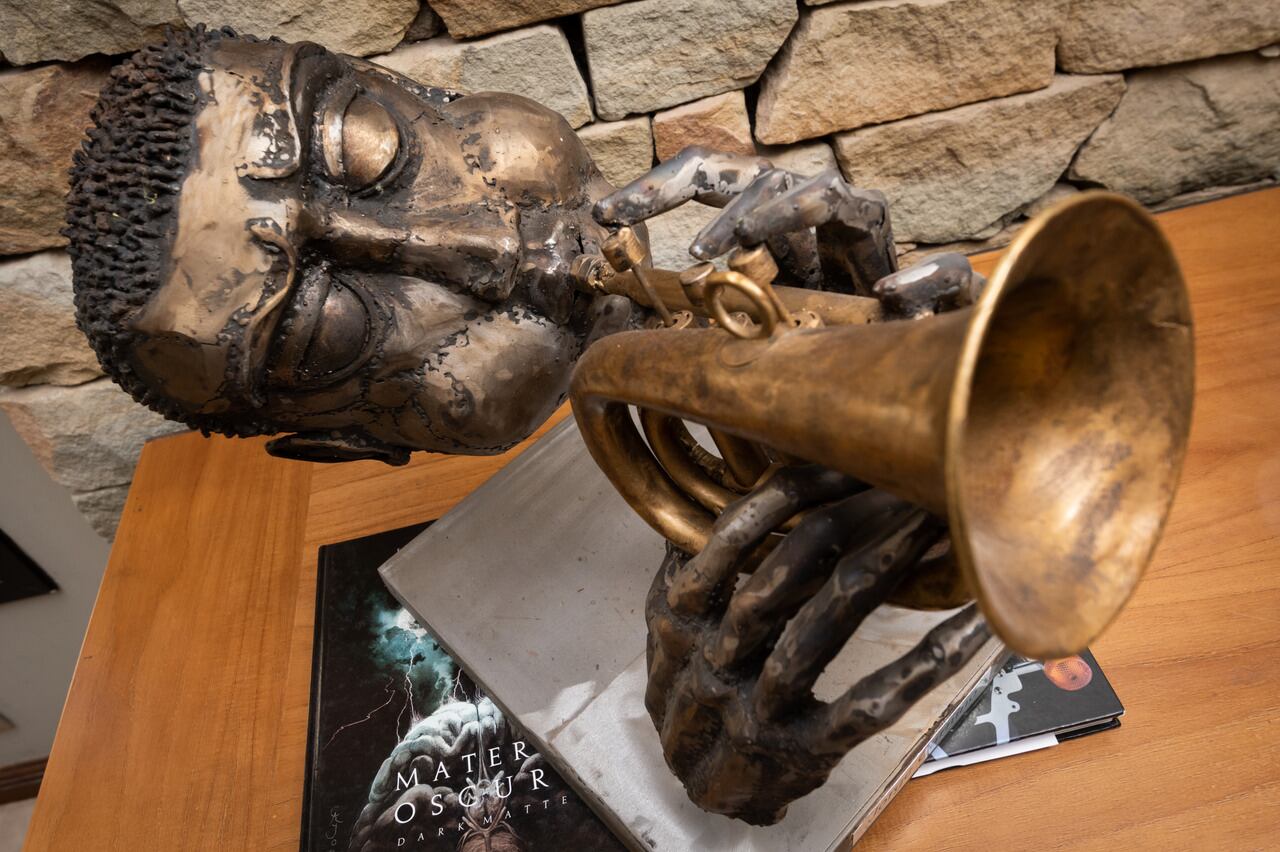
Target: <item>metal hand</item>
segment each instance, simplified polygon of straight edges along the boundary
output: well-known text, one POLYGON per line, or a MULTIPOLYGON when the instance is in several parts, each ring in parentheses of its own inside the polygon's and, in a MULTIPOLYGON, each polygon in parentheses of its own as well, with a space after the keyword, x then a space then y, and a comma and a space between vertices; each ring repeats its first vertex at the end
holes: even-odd
POLYGON ((606 225, 628 225, 668 211, 691 199, 725 209, 693 241, 689 253, 702 261, 722 255, 736 245, 749 246, 769 243, 785 272, 800 273, 802 282, 816 277, 829 289, 870 295, 873 283, 897 270, 886 197, 880 192, 857 189, 846 183, 836 169, 808 178, 774 167, 766 158, 721 154, 694 145, 597 203, 594 212, 597 220, 606 225))
MULTIPOLYGON (((691 200, 726 209, 701 231, 690 246, 690 254, 698 260, 710 260, 723 254, 738 244, 733 230, 741 216, 755 205, 769 200, 791 188, 800 179, 792 173, 774 167, 766 158, 716 152, 699 146, 690 146, 643 176, 599 201, 593 210, 596 221, 611 226, 632 225, 669 211, 691 200)), ((821 290, 822 277, 814 234, 806 227, 790 233, 780 233, 767 241, 783 273, 780 282, 821 290)))
POLYGON ((939 255, 910 270, 898 271, 887 200, 881 192, 853 187, 834 169, 810 178, 776 168, 765 158, 719 153, 693 145, 597 203, 592 213, 605 225, 631 225, 669 211, 692 199, 724 210, 698 233, 688 250, 693 257, 707 262, 735 248, 766 244, 777 260, 781 274, 778 283, 881 297, 891 315, 902 317, 920 316, 971 302, 974 289, 980 289, 966 260, 960 255, 939 255))
POLYGON ((975 606, 967 606, 938 626, 902 658, 861 680, 830 705, 812 694, 813 684, 862 622, 946 534, 942 521, 903 501, 820 466, 808 465, 782 469, 720 515, 709 544, 694 558, 671 548, 650 592, 646 612, 649 627, 647 708, 657 727, 666 759, 698 806, 756 824, 770 824, 783 817, 788 803, 820 786, 850 748, 896 721, 920 696, 962 667, 990 635, 975 606), (807 509, 807 515, 750 571, 766 538, 783 521, 807 509), (743 573, 751 575, 733 589, 743 573))

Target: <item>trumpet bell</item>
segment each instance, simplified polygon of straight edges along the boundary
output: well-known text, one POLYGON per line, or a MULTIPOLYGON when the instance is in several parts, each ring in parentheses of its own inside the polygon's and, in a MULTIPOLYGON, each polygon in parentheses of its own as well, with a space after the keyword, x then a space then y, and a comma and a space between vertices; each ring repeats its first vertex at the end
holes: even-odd
POLYGON ((1026 228, 1010 248, 974 310, 959 357, 949 405, 945 454, 946 490, 954 550, 965 579, 996 633, 1020 653, 1039 659, 1068 656, 1081 650, 1107 627, 1131 595, 1153 555, 1173 499, 1187 445, 1192 411, 1194 363, 1192 321, 1186 288, 1172 251, 1151 216, 1129 198, 1092 192, 1069 200, 1026 228))
POLYGON ((626 404, 693 421, 853 475, 949 518, 954 561, 995 632, 1014 650, 1037 659, 1068 656, 1088 646, 1121 610, 1149 562, 1171 505, 1189 433, 1193 390, 1193 345, 1188 297, 1175 258, 1151 216, 1134 202, 1112 193, 1085 193, 1059 205, 1029 224, 1012 244, 976 305, 925 319, 789 330, 767 339, 739 340, 717 328, 627 332, 597 342, 582 356, 572 380, 574 410, 591 453, 629 504, 665 537, 689 553, 701 550, 715 518, 672 483, 634 428, 626 404))

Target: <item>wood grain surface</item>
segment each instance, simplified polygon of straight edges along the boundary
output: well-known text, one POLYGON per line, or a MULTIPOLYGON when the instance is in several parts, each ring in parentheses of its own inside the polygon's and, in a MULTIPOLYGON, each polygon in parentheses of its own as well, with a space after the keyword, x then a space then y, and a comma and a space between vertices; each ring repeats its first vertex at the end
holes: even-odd
MULTIPOLYGON (((907 784, 858 849, 1265 849, 1280 844, 1280 551, 1280 189, 1165 213, 1160 218, 1182 261, 1192 293, 1197 343, 1197 407, 1189 455, 1174 512, 1156 560, 1130 606, 1094 650, 1128 710, 1121 729, 983 766, 944 772, 907 784)), ((515 454, 489 459, 419 455, 404 469, 364 463, 328 467, 270 459, 256 442, 186 436, 154 441, 144 452, 76 671, 28 837, 27 850, 298 850, 311 654, 316 554, 319 545, 430 519, 447 510, 515 454)), ((996 257, 985 256, 976 265, 989 271, 996 257)))
POLYGON ((1159 218, 1179 257, 1191 291, 1197 352, 1196 403, 1190 447, 1174 509, 1155 559, 1126 611, 1092 649, 1127 710, 1121 729, 975 768, 944 772, 911 782, 859 845, 859 852, 893 849, 1234 849, 1280 849, 1280 586, 1280 189, 1165 213, 1159 218))
POLYGON ((147 445, 140 463, 87 632, 31 824, 27 850, 81 850, 253 849, 266 821, 273 768, 280 743, 284 690, 311 475, 311 467, 270 458, 257 441, 206 440, 190 435, 147 445))

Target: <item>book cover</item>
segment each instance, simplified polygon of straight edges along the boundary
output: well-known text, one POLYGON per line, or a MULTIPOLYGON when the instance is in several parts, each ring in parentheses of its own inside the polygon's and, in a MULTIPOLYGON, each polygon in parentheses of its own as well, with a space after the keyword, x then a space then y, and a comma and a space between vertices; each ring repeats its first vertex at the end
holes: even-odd
POLYGON ((623 847, 536 751, 534 746, 392 597, 379 578, 378 567, 427 525, 419 525, 322 548, 319 562, 311 710, 301 849, 305 852, 557 852, 568 849, 609 852, 623 847))
POLYGON ((1033 746, 1042 747, 1066 739, 1118 726, 1124 708, 1093 655, 1087 650, 1078 656, 1041 663, 1013 654, 964 715, 931 746, 925 769, 932 763, 1006 745, 1032 741, 1033 746))

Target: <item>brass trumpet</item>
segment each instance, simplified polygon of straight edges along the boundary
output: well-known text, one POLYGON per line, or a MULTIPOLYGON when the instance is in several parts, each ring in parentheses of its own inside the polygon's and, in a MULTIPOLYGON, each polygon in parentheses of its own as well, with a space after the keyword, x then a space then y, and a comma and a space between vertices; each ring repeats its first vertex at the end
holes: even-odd
POLYGON ((772 286, 743 272, 686 275, 641 268, 609 278, 593 271, 598 288, 719 319, 719 328, 673 327, 620 333, 590 346, 575 370, 571 390, 574 412, 590 452, 628 503, 663 536, 689 554, 702 549, 719 509, 737 493, 712 477, 680 420, 707 425, 721 447, 727 481, 749 486, 770 458, 818 462, 907 499, 949 520, 954 560, 968 596, 976 599, 993 630, 1017 652, 1039 660, 1077 654, 1102 632, 1129 598, 1153 554, 1172 502, 1188 440, 1192 408, 1194 360, 1191 312, 1186 288, 1172 251, 1148 212, 1124 197, 1096 191, 1070 199, 1028 224, 1009 248, 977 303, 919 320, 882 321, 876 300, 772 286), (630 405, 641 409, 647 442, 631 420, 630 405), (748 313, 758 325, 745 327, 732 312, 748 313))

